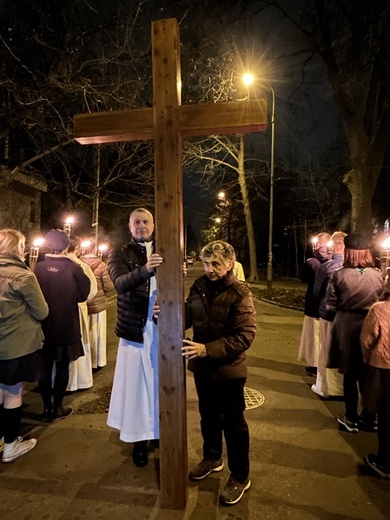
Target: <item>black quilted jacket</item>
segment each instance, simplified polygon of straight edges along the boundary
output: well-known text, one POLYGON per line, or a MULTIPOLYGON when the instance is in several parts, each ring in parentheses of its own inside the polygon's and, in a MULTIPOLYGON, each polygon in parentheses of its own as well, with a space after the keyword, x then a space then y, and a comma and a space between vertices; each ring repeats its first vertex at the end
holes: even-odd
POLYGON ((142 343, 143 341, 143 329, 146 323, 149 300, 149 279, 155 275, 148 272, 145 265, 147 261, 146 248, 140 245, 132 239, 129 243, 111 250, 108 257, 108 264, 110 276, 117 292, 117 323, 115 331, 118 336, 125 339, 142 343))

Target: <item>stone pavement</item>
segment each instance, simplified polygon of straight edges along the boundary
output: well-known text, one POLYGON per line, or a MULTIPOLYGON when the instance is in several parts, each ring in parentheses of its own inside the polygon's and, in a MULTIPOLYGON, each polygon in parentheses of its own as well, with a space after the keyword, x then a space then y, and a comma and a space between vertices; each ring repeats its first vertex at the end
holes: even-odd
MULTIPOLYGON (((350 434, 339 431, 335 416, 343 410, 343 402, 335 400, 322 400, 309 389, 313 380, 305 375, 303 366, 296 361, 303 313, 258 301, 256 305, 258 326, 257 338, 248 353, 249 376, 246 387, 260 392, 265 399, 262 405, 246 412, 251 434, 251 488, 236 506, 227 507, 219 504, 218 493, 228 477, 228 470, 213 474, 198 483, 188 482, 188 503, 184 512, 160 508, 159 492, 158 450, 150 454, 149 464, 144 468, 135 468, 130 457, 132 446, 119 441, 118 433, 106 425, 106 409, 114 368, 117 340, 114 334, 115 310, 112 306, 109 311, 109 345, 108 366, 95 374, 95 383, 91 389, 74 393, 65 399, 76 412, 67 419, 48 425, 40 422, 41 402, 32 384, 27 389, 24 401, 23 435, 36 436, 38 445, 31 453, 9 464, 0 464, 0 519, 27 520, 139 520, 204 520, 284 519, 313 520, 382 520, 390 518, 390 482, 377 478, 362 464, 362 457, 376 449, 376 434, 362 432, 350 434)), ((199 462, 202 450, 196 394, 191 375, 187 375, 189 465, 199 462)))

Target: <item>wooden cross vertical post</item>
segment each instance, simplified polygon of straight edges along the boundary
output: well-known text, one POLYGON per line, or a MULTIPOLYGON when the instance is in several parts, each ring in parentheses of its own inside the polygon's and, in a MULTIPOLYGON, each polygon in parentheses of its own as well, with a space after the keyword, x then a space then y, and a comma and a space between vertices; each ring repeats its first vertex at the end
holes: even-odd
POLYGON ((262 99, 199 105, 181 105, 181 88, 179 47, 180 43, 178 25, 176 19, 164 19, 152 23, 153 92, 154 99, 153 108, 146 108, 81 115, 75 116, 75 139, 82 144, 92 144, 136 140, 155 139, 155 202, 157 250, 165 260, 158 270, 158 299, 161 310, 159 318, 159 388, 160 410, 160 475, 162 508, 184 509, 187 502, 187 439, 185 369, 181 352, 183 336, 183 235, 181 138, 188 136, 235 134, 264 131, 266 127, 266 101, 262 99))
POLYGON ((152 29, 153 88, 154 106, 154 131, 155 193, 156 233, 157 250, 164 259, 157 276, 158 287, 157 291, 159 304, 161 309, 158 327, 159 331, 159 383, 160 405, 160 459, 161 493, 162 504, 167 507, 184 508, 187 502, 187 434, 185 368, 181 352, 183 341, 183 300, 184 294, 182 268, 184 259, 183 248, 183 226, 181 141, 179 129, 179 108, 181 101, 179 39, 177 30, 169 23, 153 23, 152 29))

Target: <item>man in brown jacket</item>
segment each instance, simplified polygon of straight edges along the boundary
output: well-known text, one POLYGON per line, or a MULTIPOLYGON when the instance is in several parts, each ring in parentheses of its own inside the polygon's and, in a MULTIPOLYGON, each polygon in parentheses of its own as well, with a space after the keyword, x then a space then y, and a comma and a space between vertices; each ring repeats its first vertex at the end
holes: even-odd
POLYGON ((185 357, 189 360, 188 367, 194 374, 195 383, 198 395, 203 441, 203 460, 189 472, 189 477, 193 480, 202 480, 212 472, 222 471, 222 431, 225 437, 230 476, 220 496, 220 501, 228 506, 238 502, 251 485, 249 478, 249 430, 244 415, 245 405, 244 390, 247 374, 245 352, 251 345, 255 337, 256 325, 252 294, 246 282, 237 280, 233 272, 235 254, 233 247, 224 241, 215 241, 205 246, 201 253, 205 274, 194 282, 186 302, 186 328, 193 327, 193 341, 185 340, 182 350, 185 357))

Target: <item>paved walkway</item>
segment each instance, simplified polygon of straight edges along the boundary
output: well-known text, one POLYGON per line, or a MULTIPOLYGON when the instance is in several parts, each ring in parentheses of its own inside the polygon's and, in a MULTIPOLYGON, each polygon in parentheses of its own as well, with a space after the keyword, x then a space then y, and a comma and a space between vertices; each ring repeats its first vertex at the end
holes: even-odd
MULTIPOLYGON (((184 512, 159 508, 158 450, 151 455, 149 464, 144 468, 136 468, 131 461, 131 445, 120 442, 117 433, 106 426, 106 405, 112 380, 117 341, 113 332, 115 317, 114 307, 109 312, 109 364, 96 374, 94 388, 75 393, 66 398, 76 412, 65 420, 49 425, 40 422, 41 405, 39 396, 30 385, 25 397, 23 433, 38 437, 37 447, 29 454, 9 464, 0 464, 0 520, 136 520, 140 519, 177 520, 226 520, 288 519, 311 520, 382 520, 390 518, 390 482, 374 477, 361 462, 363 456, 376 449, 376 435, 363 432, 356 435, 340 432, 334 416, 343 410, 343 402, 322 400, 310 391, 311 380, 296 360, 303 313, 257 301, 258 330, 256 341, 248 353, 249 374, 247 386, 260 392, 265 398, 262 406, 246 411, 251 433, 251 488, 237 505, 229 507, 219 505, 217 497, 228 476, 227 469, 198 483, 188 482, 188 503, 184 512)), ((201 457, 201 440, 196 395, 192 378, 188 375, 188 432, 189 464, 195 464, 201 457)))

